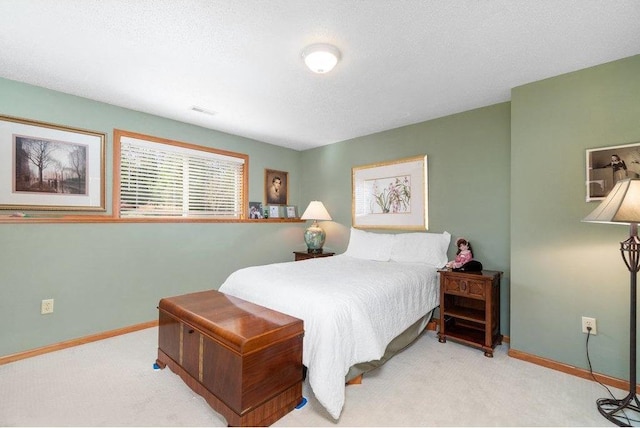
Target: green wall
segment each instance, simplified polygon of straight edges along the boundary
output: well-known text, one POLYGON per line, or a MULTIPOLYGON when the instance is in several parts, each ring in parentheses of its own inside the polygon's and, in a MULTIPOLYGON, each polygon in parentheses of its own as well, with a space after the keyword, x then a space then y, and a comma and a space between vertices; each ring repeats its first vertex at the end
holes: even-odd
POLYGON ((585 149, 640 142, 640 55, 522 86, 512 90, 511 203, 511 348, 583 368, 588 367, 585 349, 586 335, 581 332, 581 316, 596 317, 598 334, 588 342, 594 371, 628 380, 629 354, 629 274, 619 254, 619 243, 628 237, 628 226, 582 223, 582 219, 598 206, 597 202, 586 202, 585 149))
MULTIPOLYGON (((159 298, 204 289, 217 288, 232 271, 243 266, 293 260, 292 251, 305 248, 302 236, 304 223, 128 224, 105 223, 101 224, 0 224, 0 357, 55 343, 157 319, 157 305, 159 298), (47 298, 55 298, 55 312, 49 315, 40 315, 40 301, 47 298)), ((107 208, 111 211, 112 134, 114 128, 249 154, 249 200, 264 201, 264 168, 289 171, 289 199, 292 204, 300 204, 300 152, 149 115, 0 78, 0 114, 26 118, 107 133, 107 208)))
MULTIPOLYGON (((322 223, 328 235, 325 247, 341 252, 345 250, 348 243, 352 201, 351 185, 352 167, 424 154, 428 155, 429 232, 449 231, 453 240, 462 235, 471 241, 475 256, 488 269, 504 271, 501 293, 501 325, 504 334, 509 334, 509 216, 510 103, 502 103, 495 105, 355 139, 303 152, 301 162, 304 197, 322 200, 335 221, 322 223)), ((449 258, 455 256, 455 245, 450 245, 449 258)))
MULTIPOLYGON (((585 150, 640 141, 640 56, 633 57, 514 88, 511 101, 302 152, 297 152, 258 142, 34 87, 0 79, 0 113, 106 132, 109 136, 107 171, 111 168, 111 136, 113 127, 241 152, 250 155, 250 200, 262 200, 264 167, 289 171, 291 200, 302 211, 311 199, 323 200, 334 221, 322 223, 328 234, 326 249, 341 252, 347 247, 351 217, 351 167, 424 154, 428 155, 429 231, 449 231, 454 237, 465 236, 472 241, 476 256, 487 268, 505 271, 501 298, 502 332, 511 336, 510 348, 586 369, 585 338, 580 329, 581 315, 597 318, 598 334, 589 342, 594 371, 626 379, 628 366, 628 274, 618 252, 619 242, 628 236, 626 226, 590 224, 580 222, 598 203, 585 203, 585 150)), ((158 298, 218 286, 231 271, 243 266, 291 260, 291 251, 305 248, 301 236, 305 224, 0 224, 0 322, 2 329, 0 356, 155 319, 158 298), (56 313, 46 316, 39 315, 40 299, 55 297, 56 313)))

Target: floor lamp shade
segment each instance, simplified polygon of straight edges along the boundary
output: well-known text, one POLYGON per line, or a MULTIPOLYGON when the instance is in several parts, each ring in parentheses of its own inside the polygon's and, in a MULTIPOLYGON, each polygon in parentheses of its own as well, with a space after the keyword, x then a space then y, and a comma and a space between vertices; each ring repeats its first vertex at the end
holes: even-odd
POLYGON ((583 221, 588 222, 627 223, 640 223, 640 179, 626 179, 618 182, 606 197, 595 210, 590 213, 583 221))
POLYGON ((632 426, 631 421, 637 421, 640 414, 640 402, 636 394, 636 349, 637 335, 636 331, 637 281, 637 274, 640 269, 640 240, 637 234, 637 225, 640 221, 640 179, 626 179, 618 182, 598 207, 583 220, 587 222, 620 223, 630 224, 630 235, 628 239, 620 243, 620 251, 623 259, 630 273, 630 348, 629 393, 624 399, 606 398, 598 399, 596 403, 599 411, 607 420, 619 426, 632 426))
POLYGON ((313 220, 313 224, 305 230, 304 237, 309 253, 321 253, 323 245, 325 241, 326 235, 323 229, 317 223, 318 220, 333 220, 321 201, 311 201, 301 217, 304 220, 313 220))

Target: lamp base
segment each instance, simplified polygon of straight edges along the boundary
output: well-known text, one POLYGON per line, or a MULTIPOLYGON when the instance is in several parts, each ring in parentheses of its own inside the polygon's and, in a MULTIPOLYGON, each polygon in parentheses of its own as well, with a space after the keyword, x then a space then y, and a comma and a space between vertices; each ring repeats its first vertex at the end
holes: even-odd
POLYGON ((617 399, 601 398, 596 401, 599 412, 609 421, 619 426, 626 427, 634 426, 631 423, 640 421, 640 402, 634 392, 630 392, 624 399, 617 399))
POLYGON ((318 225, 315 220, 310 227, 306 229, 304 235, 304 239, 308 249, 308 253, 321 253, 323 245, 325 241, 326 234, 318 225))

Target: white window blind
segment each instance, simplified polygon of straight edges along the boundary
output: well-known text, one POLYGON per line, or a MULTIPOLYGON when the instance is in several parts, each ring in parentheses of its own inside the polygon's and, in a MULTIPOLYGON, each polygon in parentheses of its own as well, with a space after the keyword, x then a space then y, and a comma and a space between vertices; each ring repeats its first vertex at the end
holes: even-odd
POLYGON ((243 191, 245 160, 240 157, 235 157, 209 151, 192 149, 180 146, 122 136, 120 140, 120 217, 181 217, 231 219, 241 218, 243 207, 243 191))

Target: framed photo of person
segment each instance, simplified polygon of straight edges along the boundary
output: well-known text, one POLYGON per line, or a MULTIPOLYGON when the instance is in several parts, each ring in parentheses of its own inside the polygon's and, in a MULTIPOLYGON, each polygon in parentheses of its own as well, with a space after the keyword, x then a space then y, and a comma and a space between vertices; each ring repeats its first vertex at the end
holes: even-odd
POLYGON ((284 171, 265 169, 265 205, 286 205, 288 201, 288 173, 284 171))
POLYGON ((260 202, 249 202, 249 218, 252 219, 260 219, 264 218, 263 211, 262 203, 260 202))
POLYGON ((287 206, 286 209, 286 217, 289 218, 297 218, 296 211, 296 206, 287 206))
POLYGON ((628 178, 636 178, 640 177, 640 142, 633 142, 635 143, 590 149, 586 149, 586 202, 604 200, 609 193, 618 181, 628 178))

